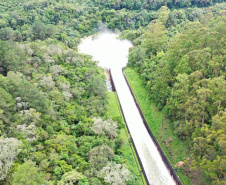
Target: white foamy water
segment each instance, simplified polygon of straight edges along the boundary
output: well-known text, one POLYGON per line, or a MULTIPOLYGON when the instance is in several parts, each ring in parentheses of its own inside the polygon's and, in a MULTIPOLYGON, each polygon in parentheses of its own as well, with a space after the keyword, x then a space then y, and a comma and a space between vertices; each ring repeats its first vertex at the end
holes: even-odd
POLYGON ((81 53, 89 54, 89 55, 93 56, 93 59, 99 62, 99 66, 103 67, 104 68, 120 68, 125 67, 128 60, 127 61, 128 50, 131 46, 132 48, 132 43, 130 41, 126 40, 121 40, 117 39, 118 35, 108 32, 104 32, 95 39, 91 38, 93 37, 88 37, 82 40, 82 41, 78 48, 81 53))
POLYGON ((115 85, 116 90, 125 116, 126 121, 133 139, 146 174, 150 185, 171 185, 175 184, 166 167, 156 147, 148 133, 144 125, 138 110, 131 94, 122 73, 122 67, 125 67, 128 59, 129 48, 133 46, 130 41, 126 40, 117 40, 118 35, 108 32, 104 32, 95 39, 93 39, 90 37, 83 39, 79 47, 79 52, 91 55, 93 56, 93 59, 98 61, 100 66, 104 68, 110 68, 115 85))

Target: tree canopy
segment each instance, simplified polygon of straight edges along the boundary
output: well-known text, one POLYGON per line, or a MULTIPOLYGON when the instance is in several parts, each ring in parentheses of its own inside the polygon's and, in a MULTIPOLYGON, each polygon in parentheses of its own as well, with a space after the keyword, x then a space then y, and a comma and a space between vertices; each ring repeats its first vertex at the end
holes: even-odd
POLYGON ((131 148, 121 149, 125 142, 130 146, 120 117, 111 117, 106 114, 109 106, 105 82, 105 77, 103 71, 91 57, 78 53, 77 45, 83 37, 92 35, 107 28, 113 31, 121 31, 121 38, 127 38, 131 40, 135 47, 130 50, 128 66, 138 69, 149 92, 149 98, 158 105, 159 109, 166 110, 171 119, 171 125, 180 139, 189 143, 192 157, 186 163, 189 167, 185 174, 191 179, 195 172, 202 173, 203 183, 223 184, 225 176, 225 109, 226 104, 225 71, 225 3, 221 0, 183 0, 179 1, 161 0, 103 0, 42 0, 38 1, 30 0, 1 0, 0 7, 0 184, 49 184, 53 185, 62 184, 96 185, 101 184, 137 184, 141 182, 139 173, 134 172, 135 166, 131 167, 132 155, 131 148), (125 155, 131 155, 128 160, 125 155))
MULTIPOLYGON (((191 179, 194 184, 224 184, 226 171, 224 166, 226 158, 224 145, 225 143, 225 122, 224 117, 226 105, 226 93, 225 52, 225 36, 226 30, 225 17, 220 13, 215 13, 210 9, 206 9, 206 15, 208 15, 208 20, 203 16, 198 16, 196 21, 191 21, 185 20, 181 23, 173 14, 180 11, 176 10, 171 11, 165 10, 162 12, 160 8, 158 19, 152 21, 142 32, 139 37, 132 39, 135 46, 130 52, 128 66, 136 69, 140 74, 149 93, 148 95, 152 102, 156 104, 160 110, 164 110, 167 114, 170 120, 170 126, 181 140, 189 144, 190 153, 188 159, 184 159, 188 168, 184 171, 191 179), (195 180, 194 176, 200 173, 199 177, 200 181, 195 180), (137 57, 142 49, 145 51, 141 57, 137 57)), ((127 32, 123 37, 130 36, 127 32)))

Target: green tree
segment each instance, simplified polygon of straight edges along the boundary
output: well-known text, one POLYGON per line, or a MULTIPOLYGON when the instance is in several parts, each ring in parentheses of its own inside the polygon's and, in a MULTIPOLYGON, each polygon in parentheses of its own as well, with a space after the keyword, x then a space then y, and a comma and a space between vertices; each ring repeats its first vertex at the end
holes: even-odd
POLYGON ((178 119, 184 118, 184 120, 186 120, 186 116, 185 115, 186 109, 184 105, 189 97, 189 79, 187 74, 179 74, 176 78, 177 81, 178 82, 174 83, 173 89, 172 87, 170 98, 169 96, 167 104, 168 105, 170 112, 170 113, 173 117, 174 118, 180 118, 178 119))
POLYGON ((139 46, 135 47, 134 50, 133 48, 129 54, 129 65, 136 66, 138 66, 139 67, 139 71, 141 71, 141 68, 145 60, 145 49, 143 47, 139 46))
POLYGON ((89 157, 89 169, 90 170, 86 171, 87 177, 95 177, 97 175, 98 171, 102 169, 107 163, 110 159, 111 160, 114 154, 112 149, 109 147, 105 145, 100 146, 96 147, 89 151, 88 155, 89 157))
POLYGON ((10 40, 10 39, 14 40, 15 36, 13 35, 15 34, 13 29, 9 27, 5 28, 0 29, 0 39, 4 41, 10 40))
POLYGON ((1 60, 0 64, 3 69, 3 74, 6 74, 8 70, 9 71, 22 71, 26 62, 26 56, 24 51, 14 44, 12 44, 12 45, 7 42, 3 41, 0 40, 0 56, 1 60))
POLYGON ((213 116, 213 118, 212 127, 209 126, 205 124, 201 129, 201 130, 194 132, 193 137, 193 141, 194 143, 192 149, 194 156, 196 156, 195 159, 198 159, 196 163, 195 161, 192 166, 194 169, 198 168, 204 173, 207 178, 211 179, 214 184, 224 184, 224 179, 226 171, 225 168, 226 160, 224 152, 226 148, 226 141, 225 143, 226 135, 225 131, 226 125, 226 114, 225 109, 224 111, 220 111, 217 115, 213 116))
POLYGON ((61 179, 57 184, 58 185, 69 185, 73 184, 84 185, 89 185, 87 178, 86 178, 80 173, 75 170, 71 170, 73 171, 68 172, 63 175, 61 179))
POLYGON ((45 35, 45 24, 39 21, 35 22, 32 26, 32 28, 31 33, 34 40, 40 39, 44 39, 45 35))
POLYGON ((13 185, 34 185, 47 184, 45 177, 46 175, 42 172, 36 167, 35 163, 31 162, 32 161, 28 161, 26 162, 20 166, 18 168, 17 172, 15 172, 14 177, 12 184, 13 185))
POLYGON ((143 47, 146 48, 146 51, 149 57, 152 55, 150 54, 156 55, 158 51, 159 52, 164 51, 166 47, 167 43, 167 32, 164 26, 161 22, 156 21, 152 21, 147 27, 147 31, 144 34, 145 38, 143 42, 143 47))
POLYGON ((165 25, 167 20, 168 20, 170 12, 171 11, 167 8, 169 7, 163 6, 158 10, 158 20, 164 24, 165 25))

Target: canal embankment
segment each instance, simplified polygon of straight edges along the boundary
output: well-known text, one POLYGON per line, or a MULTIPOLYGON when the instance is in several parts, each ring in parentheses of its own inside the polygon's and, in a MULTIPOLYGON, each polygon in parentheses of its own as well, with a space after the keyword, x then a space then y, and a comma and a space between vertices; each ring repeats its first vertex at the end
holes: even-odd
POLYGON ((177 163, 178 164, 188 158, 189 152, 186 142, 181 141, 175 133, 170 123, 170 119, 166 115, 165 111, 160 111, 152 101, 150 100, 149 95, 150 92, 147 91, 139 74, 136 70, 131 68, 127 67, 124 72, 125 76, 136 101, 144 117, 146 124, 147 129, 151 129, 151 131, 161 148, 164 154, 178 177, 182 184, 189 185, 190 183, 188 178, 182 171, 185 167, 178 167, 177 163))

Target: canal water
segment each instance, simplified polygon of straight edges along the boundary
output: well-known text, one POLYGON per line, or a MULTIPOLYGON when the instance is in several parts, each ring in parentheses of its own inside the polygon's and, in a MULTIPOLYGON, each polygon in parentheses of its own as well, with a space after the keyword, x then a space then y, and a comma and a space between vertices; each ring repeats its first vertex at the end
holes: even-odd
POLYGON ((117 39, 118 35, 113 33, 107 32, 103 32, 98 36, 94 38, 90 37, 84 38, 79 46, 79 52, 91 55, 94 60, 98 61, 99 65, 104 68, 111 69, 112 78, 115 84, 115 86, 124 115, 131 135, 134 141, 137 151, 142 163, 150 185, 171 185, 175 184, 175 183, 164 163, 154 143, 148 133, 144 125, 141 117, 131 94, 125 80, 122 72, 122 68, 125 67, 128 59, 129 48, 133 46, 130 41, 126 40, 121 40, 117 39))

